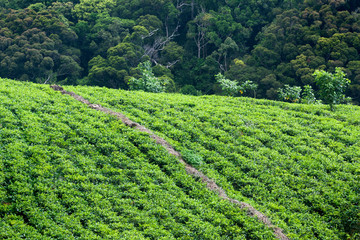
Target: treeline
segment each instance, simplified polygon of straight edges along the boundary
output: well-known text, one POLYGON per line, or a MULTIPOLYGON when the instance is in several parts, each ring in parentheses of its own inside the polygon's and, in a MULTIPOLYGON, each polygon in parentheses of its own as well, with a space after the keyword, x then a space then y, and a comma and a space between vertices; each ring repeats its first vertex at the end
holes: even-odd
MULTIPOLYGON (((168 91, 178 91, 191 94, 206 94, 221 93, 221 89, 214 78, 216 74, 221 73, 228 78, 243 83, 249 80, 258 85, 256 96, 262 98, 277 99, 278 89, 285 85, 296 86, 310 85, 316 90, 313 74, 316 69, 334 72, 336 67, 342 67, 351 81, 347 94, 356 102, 360 102, 360 0, 309 0, 305 1, 291 0, 229 0, 225 1, 203 0, 84 0, 68 2, 64 0, 59 1, 43 0, 14 1, 0 0, 0 76, 39 83, 50 82, 57 82, 65 84, 85 84, 127 89, 129 79, 140 76, 137 67, 141 62, 150 61, 155 76, 170 79, 168 91)), ((245 94, 254 95, 250 92, 245 94)))

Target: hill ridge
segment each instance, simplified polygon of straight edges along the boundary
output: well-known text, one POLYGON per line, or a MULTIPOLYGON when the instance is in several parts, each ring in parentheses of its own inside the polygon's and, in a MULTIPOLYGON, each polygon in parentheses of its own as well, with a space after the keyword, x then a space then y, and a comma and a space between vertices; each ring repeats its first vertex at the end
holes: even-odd
POLYGON ((256 209, 251 205, 247 203, 238 201, 238 200, 230 198, 222 188, 216 184, 214 180, 212 180, 200 171, 193 167, 184 160, 179 152, 174 149, 166 140, 160 137, 155 134, 150 130, 139 124, 131 120, 122 113, 113 111, 98 104, 93 104, 88 100, 81 96, 73 92, 64 90, 64 88, 58 85, 53 85, 49 86, 55 91, 59 91, 63 94, 70 95, 75 99, 87 105, 91 108, 111 115, 116 117, 122 121, 126 125, 130 127, 146 133, 150 134, 150 137, 154 139, 156 143, 162 146, 171 154, 177 157, 180 162, 185 165, 186 172, 190 175, 200 178, 202 182, 206 183, 206 187, 210 190, 218 193, 219 197, 224 200, 228 201, 234 204, 242 209, 246 209, 247 212, 250 216, 255 217, 261 222, 271 229, 277 238, 283 240, 288 240, 289 238, 284 234, 282 229, 272 224, 271 220, 265 215, 256 209))

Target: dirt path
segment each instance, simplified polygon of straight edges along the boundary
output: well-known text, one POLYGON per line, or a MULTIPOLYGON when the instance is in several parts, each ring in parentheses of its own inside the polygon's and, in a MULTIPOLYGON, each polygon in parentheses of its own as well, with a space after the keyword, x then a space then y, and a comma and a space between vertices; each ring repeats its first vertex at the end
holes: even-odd
POLYGON ((54 85, 49 86, 56 91, 60 91, 62 94, 66 94, 72 96, 77 100, 87 105, 91 108, 114 116, 121 120, 124 124, 128 126, 136 129, 142 132, 146 132, 150 134, 150 137, 154 139, 156 143, 161 145, 166 148, 169 153, 177 157, 181 163, 185 165, 186 172, 191 175, 201 179, 207 186, 207 188, 217 193, 218 193, 219 197, 232 203, 243 209, 246 209, 247 213, 251 216, 255 216, 256 217, 267 226, 272 229, 275 235, 279 239, 286 240, 290 239, 284 234, 282 229, 273 225, 268 217, 263 214, 247 203, 236 200, 228 197, 225 191, 220 187, 216 183, 201 172, 195 168, 188 164, 182 159, 181 154, 174 149, 167 141, 154 134, 153 132, 141 125, 137 123, 132 121, 123 114, 118 112, 113 111, 100 105, 91 103, 86 99, 72 92, 66 91, 60 86, 54 85))

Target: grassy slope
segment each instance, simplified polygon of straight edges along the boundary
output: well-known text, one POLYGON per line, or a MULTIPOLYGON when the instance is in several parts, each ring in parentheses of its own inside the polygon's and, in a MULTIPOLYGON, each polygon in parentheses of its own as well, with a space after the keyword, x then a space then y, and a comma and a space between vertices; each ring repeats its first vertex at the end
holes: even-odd
POLYGON ((247 216, 244 212, 219 198, 202 184, 186 174, 183 166, 145 134, 126 127, 119 121, 108 115, 92 110, 68 96, 62 95, 46 86, 0 79, 0 239, 76 239, 269 239, 273 238, 272 232, 256 220, 247 216))
POLYGON ((355 232, 359 232, 360 159, 360 108, 356 106, 339 106, 336 112, 330 112, 327 106, 314 106, 241 98, 232 98, 215 96, 192 97, 173 94, 155 94, 83 87, 69 87, 66 89, 78 93, 91 101, 122 112, 132 119, 144 125, 166 139, 193 164, 215 180, 234 198, 249 202, 271 217, 275 223, 286 230, 292 239, 345 239, 348 233, 355 239, 355 232))

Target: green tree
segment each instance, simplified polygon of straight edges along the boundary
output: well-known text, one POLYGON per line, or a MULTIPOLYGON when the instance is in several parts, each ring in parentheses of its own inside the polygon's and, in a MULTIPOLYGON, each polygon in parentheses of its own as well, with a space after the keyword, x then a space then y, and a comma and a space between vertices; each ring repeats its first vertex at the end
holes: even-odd
POLYGON ((184 85, 179 91, 179 93, 186 95, 200 96, 202 95, 201 91, 197 90, 193 85, 184 85))
POLYGON ((253 98, 256 98, 256 91, 258 87, 258 84, 255 83, 249 80, 246 81, 242 84, 241 85, 243 89, 244 92, 251 91, 253 92, 253 98))
POLYGON ((313 90, 311 86, 309 85, 305 85, 302 94, 301 102, 304 103, 309 104, 313 104, 317 103, 315 95, 313 90))
POLYGON ((350 80, 345 77, 346 75, 342 70, 342 69, 337 67, 334 74, 328 72, 323 70, 316 70, 314 73, 315 81, 319 88, 318 92, 321 99, 325 104, 329 104, 331 110, 334 111, 334 105, 342 103, 346 100, 344 92, 350 83, 350 80))
POLYGON ((114 56, 110 56, 109 59, 105 59, 100 56, 96 56, 89 63, 89 68, 90 68, 88 76, 88 80, 89 80, 88 84, 92 85, 109 87, 110 88, 126 88, 125 79, 129 74, 128 73, 126 64, 121 64, 125 62, 125 60, 119 57, 114 56), (110 61, 113 60, 114 62, 110 61), (117 59, 117 61, 114 60, 117 59))
POLYGON ((202 12, 192 21, 189 22, 188 25, 189 26, 187 34, 187 38, 192 39, 193 39, 197 49, 197 56, 198 58, 205 57, 206 48, 209 43, 210 39, 209 33, 210 33, 211 28, 210 28, 212 23, 211 18, 213 18, 213 15, 209 13, 203 12, 202 12))
POLYGON ((275 67, 276 65, 280 63, 280 55, 274 51, 271 50, 261 46, 257 46, 252 52, 252 54, 255 60, 258 64, 260 66, 262 66, 271 69, 275 67))
POLYGON ((159 59, 160 63, 164 65, 164 66, 171 67, 175 64, 179 62, 181 63, 183 59, 185 52, 182 46, 179 45, 175 42, 171 41, 166 45, 160 53, 161 54, 161 58, 159 59))
POLYGON ((295 103, 300 102, 300 99, 301 87, 297 86, 294 86, 292 87, 288 85, 284 85, 284 88, 280 88, 278 91, 279 95, 279 98, 283 101, 291 102, 295 103))
POLYGON ((229 96, 234 96, 235 94, 239 92, 243 93, 243 90, 241 86, 240 87, 236 81, 233 81, 226 78, 220 73, 218 73, 215 77, 217 81, 220 85, 222 90, 229 96))
POLYGON ((87 21, 94 21, 100 13, 106 13, 110 11, 115 7, 115 0, 80 0, 80 3, 76 4, 73 11, 75 16, 79 19, 87 21))
POLYGON ((61 14, 49 9, 36 8, 37 5, 33 5, 33 9, 15 10, 1 10, 0 19, 0 61, 1 67, 0 72, 0 76, 41 83, 48 82, 60 81, 72 84, 81 75, 82 69, 80 66, 80 51, 74 47, 74 42, 78 40, 76 33, 69 27, 69 23, 61 14))
POLYGON ((212 55, 216 60, 216 61, 219 65, 220 70, 225 71, 229 70, 228 69, 229 61, 229 57, 228 57, 232 51, 236 51, 239 49, 235 41, 229 37, 220 45, 220 46, 218 50, 213 53, 212 55))
POLYGON ((166 85, 168 82, 166 78, 158 78, 153 74, 150 61, 146 61, 146 62, 141 63, 138 65, 138 69, 143 77, 138 78, 134 78, 134 77, 130 78, 129 82, 128 82, 130 90, 142 90, 148 92, 152 92, 156 93, 165 92, 166 88, 166 85))

